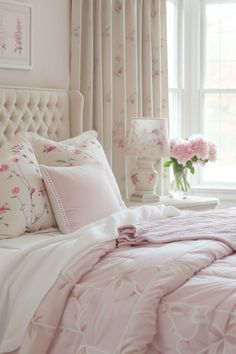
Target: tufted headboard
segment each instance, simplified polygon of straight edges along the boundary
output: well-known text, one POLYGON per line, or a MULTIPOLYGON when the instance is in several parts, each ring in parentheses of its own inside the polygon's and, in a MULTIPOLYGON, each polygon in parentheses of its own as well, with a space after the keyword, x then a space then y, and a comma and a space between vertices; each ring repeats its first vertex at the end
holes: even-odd
POLYGON ((5 87, 0 86, 0 148, 7 140, 11 140, 15 134, 21 131, 29 131, 54 140, 62 140, 77 135, 82 132, 83 126, 82 122, 83 106, 83 96, 77 91, 69 91, 46 89, 25 88, 5 87))

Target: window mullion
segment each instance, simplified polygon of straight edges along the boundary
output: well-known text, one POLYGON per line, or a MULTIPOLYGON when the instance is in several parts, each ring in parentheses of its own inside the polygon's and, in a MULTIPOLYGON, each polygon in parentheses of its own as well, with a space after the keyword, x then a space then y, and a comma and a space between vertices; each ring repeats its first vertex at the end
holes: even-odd
MULTIPOLYGON (((201 131, 202 127, 201 121, 200 121, 202 105, 200 92, 201 82, 201 74, 200 70, 201 66, 201 59, 199 55, 201 48, 201 1, 197 0, 183 0, 184 12, 183 20, 184 24, 184 79, 183 102, 183 111, 182 134, 183 137, 187 137, 195 132, 201 131)), ((192 184, 197 184, 199 179, 198 172, 193 177, 191 181, 192 184)))

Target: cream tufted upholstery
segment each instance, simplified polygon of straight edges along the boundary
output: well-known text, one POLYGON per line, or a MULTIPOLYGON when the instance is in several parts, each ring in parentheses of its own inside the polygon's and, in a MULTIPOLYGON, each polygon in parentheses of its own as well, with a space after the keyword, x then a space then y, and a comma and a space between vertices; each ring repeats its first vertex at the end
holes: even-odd
POLYGON ((70 94, 66 91, 62 91, 38 89, 16 88, 8 88, 0 87, 0 148, 7 140, 11 140, 15 134, 21 131, 29 131, 54 140, 62 140, 78 134, 82 131, 81 130, 83 99, 79 92, 73 92, 73 99, 70 99, 70 94), (73 112, 70 112, 70 101, 73 106, 73 112), (73 123, 70 118, 70 114, 73 118, 73 123), (73 130, 73 134, 69 133, 73 130))

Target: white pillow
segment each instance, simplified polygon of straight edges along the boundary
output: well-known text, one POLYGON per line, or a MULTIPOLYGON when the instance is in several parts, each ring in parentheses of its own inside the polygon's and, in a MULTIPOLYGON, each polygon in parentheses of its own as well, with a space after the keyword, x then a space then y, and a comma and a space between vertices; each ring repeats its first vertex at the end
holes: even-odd
POLYGON ((17 137, 12 143, 1 149, 0 158, 0 239, 8 237, 13 237, 18 236, 26 232, 33 232, 53 226, 56 224, 55 220, 42 178, 37 161, 30 143, 21 137, 17 137))
POLYGON ((32 144, 38 163, 47 166, 76 166, 86 164, 98 164, 102 166, 106 172, 116 196, 120 206, 125 207, 124 203, 121 196, 120 191, 112 171, 110 167, 103 149, 96 137, 96 132, 92 131, 88 131, 83 133, 77 137, 71 139, 70 144, 73 140, 73 145, 66 145, 65 142, 57 142, 44 138, 32 133, 26 133, 26 136, 32 144))

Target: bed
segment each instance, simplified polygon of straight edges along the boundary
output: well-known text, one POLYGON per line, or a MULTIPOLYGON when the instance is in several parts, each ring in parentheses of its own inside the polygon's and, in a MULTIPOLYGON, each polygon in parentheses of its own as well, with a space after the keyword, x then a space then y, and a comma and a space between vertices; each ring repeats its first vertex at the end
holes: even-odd
MULTIPOLYGON (((86 223, 63 233, 57 227, 28 232, 16 237, 0 239, 0 353, 25 354, 118 354, 130 353, 163 354, 236 354, 236 254, 236 209, 201 212, 181 212, 173 207, 155 206, 144 206, 128 209, 120 201, 118 209, 86 223)), ((21 131, 29 131, 54 141, 68 139, 83 132, 82 116, 83 98, 79 92, 71 92, 41 89, 0 87, 0 138, 1 150, 21 131)), ((47 155, 56 150, 56 143, 43 145, 47 155)), ((62 216, 59 212, 56 219, 60 229, 69 225, 59 224, 62 216)), ((19 188, 15 186, 12 191, 14 199, 19 194, 19 188)), ((5 163, 0 166, 1 173, 8 172, 5 163)), ((36 191, 30 187, 30 197, 36 191)), ((114 206, 113 199, 106 202, 114 206)), ((81 154, 77 146, 76 153, 81 154)))

